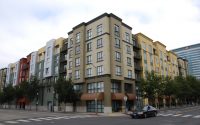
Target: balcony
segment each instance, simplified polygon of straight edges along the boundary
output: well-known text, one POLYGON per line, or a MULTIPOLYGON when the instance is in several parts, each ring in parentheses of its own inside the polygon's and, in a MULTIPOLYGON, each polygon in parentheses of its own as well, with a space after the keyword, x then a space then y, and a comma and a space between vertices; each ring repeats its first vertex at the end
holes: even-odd
POLYGON ((133 44, 133 48, 135 49, 139 49, 137 50, 141 49, 141 45, 135 42, 133 44))
POLYGON ((142 56, 138 54, 134 54, 134 59, 136 59, 140 60, 142 57, 142 56))
POLYGON ((65 69, 61 69, 60 68, 59 73, 66 73, 68 71, 65 69))
POLYGON ((64 44, 62 48, 61 46, 61 52, 67 51, 68 47, 67 48, 67 44, 64 44))
POLYGON ((143 70, 141 66, 139 66, 135 65, 135 70, 138 71, 142 71, 143 70))

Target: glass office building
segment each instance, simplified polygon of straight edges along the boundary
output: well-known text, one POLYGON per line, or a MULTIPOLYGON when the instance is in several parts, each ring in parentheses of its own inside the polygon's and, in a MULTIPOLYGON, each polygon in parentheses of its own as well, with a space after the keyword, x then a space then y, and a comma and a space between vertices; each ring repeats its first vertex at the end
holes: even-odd
POLYGON ((189 75, 197 76, 195 77, 199 79, 200 79, 200 43, 198 44, 196 44, 183 47, 172 50, 174 52, 180 57, 181 57, 188 60, 189 75))

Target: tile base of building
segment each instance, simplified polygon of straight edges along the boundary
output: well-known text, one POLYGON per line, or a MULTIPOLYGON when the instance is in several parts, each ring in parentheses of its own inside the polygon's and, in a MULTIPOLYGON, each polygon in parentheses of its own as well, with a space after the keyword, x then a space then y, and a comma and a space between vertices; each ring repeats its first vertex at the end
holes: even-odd
POLYGON ((112 113, 112 107, 104 107, 104 113, 112 113))

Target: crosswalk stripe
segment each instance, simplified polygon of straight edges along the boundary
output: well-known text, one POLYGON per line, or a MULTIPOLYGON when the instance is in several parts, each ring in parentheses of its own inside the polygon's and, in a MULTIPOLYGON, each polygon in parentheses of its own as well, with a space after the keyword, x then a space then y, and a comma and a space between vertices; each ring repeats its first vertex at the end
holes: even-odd
POLYGON ((16 121, 23 122, 29 122, 31 121, 25 120, 18 120, 16 121))
POLYGON ((35 121, 42 121, 39 119, 30 119, 28 120, 35 121))
POLYGON ((5 123, 14 124, 18 123, 19 122, 13 121, 5 121, 5 123))
POLYGON ((183 114, 175 114, 177 115, 173 115, 171 116, 178 117, 176 116, 181 116, 183 114))
POLYGON ((43 118, 38 118, 40 121, 40 119, 43 120, 51 120, 53 119, 43 118))
POLYGON ((200 115, 196 115, 198 116, 194 116, 193 118, 200 118, 200 115))
POLYGON ((161 116, 169 116, 174 114, 161 114, 161 116))
POLYGON ((193 115, 183 115, 185 116, 181 116, 184 117, 189 117, 193 115))

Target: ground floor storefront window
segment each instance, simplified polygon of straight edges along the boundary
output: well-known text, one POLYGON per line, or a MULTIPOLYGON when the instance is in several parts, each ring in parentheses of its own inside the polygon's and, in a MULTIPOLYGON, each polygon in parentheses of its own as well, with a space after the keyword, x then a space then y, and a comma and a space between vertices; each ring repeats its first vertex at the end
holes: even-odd
POLYGON ((103 112, 104 110, 104 105, 102 101, 97 101, 97 104, 95 104, 95 100, 90 100, 92 101, 88 101, 86 102, 87 108, 87 112, 94 112, 98 111, 99 112, 103 112))
POLYGON ((112 103, 112 111, 115 112, 122 112, 122 101, 120 100, 113 100, 112 103))

